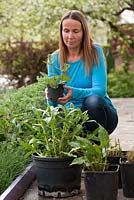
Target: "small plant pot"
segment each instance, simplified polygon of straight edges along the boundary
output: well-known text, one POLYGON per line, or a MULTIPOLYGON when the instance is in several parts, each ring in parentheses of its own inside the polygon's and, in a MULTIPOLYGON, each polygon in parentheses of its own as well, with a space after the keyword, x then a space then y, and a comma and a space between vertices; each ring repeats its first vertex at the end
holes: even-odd
POLYGON ((59 84, 57 88, 53 88, 49 85, 47 86, 48 90, 48 95, 49 99, 53 102, 56 102, 57 101, 59 97, 63 97, 64 95, 63 96, 64 89, 63 84, 59 84))
POLYGON ((120 167, 120 159, 125 157, 126 155, 126 151, 122 151, 122 155, 120 156, 113 156, 115 155, 111 156, 108 156, 108 160, 107 158, 109 164, 115 164, 119 165, 119 168, 118 177, 119 175, 118 180, 118 188, 122 188, 121 174, 120 167))
POLYGON ((81 185, 81 166, 79 165, 70 165, 71 161, 72 163, 73 158, 69 157, 65 158, 45 158, 37 156, 33 154, 32 157, 33 158, 36 169, 37 179, 39 194, 45 197, 66 197, 73 196, 79 194, 81 185))
POLYGON ((134 162, 127 162, 127 158, 121 158, 120 161, 121 176, 122 182, 123 193, 125 197, 132 198, 134 198, 134 162))
MULTIPOLYGON (((118 164, 119 165, 120 163, 120 158, 122 157, 118 156, 109 156, 108 159, 108 163, 111 164, 118 164)), ((122 188, 121 176, 120 167, 119 167, 118 176, 118 188, 122 188)))
POLYGON ((111 165, 107 171, 86 171, 85 174, 85 183, 86 199, 89 200, 117 200, 118 188, 118 175, 119 165, 111 165))

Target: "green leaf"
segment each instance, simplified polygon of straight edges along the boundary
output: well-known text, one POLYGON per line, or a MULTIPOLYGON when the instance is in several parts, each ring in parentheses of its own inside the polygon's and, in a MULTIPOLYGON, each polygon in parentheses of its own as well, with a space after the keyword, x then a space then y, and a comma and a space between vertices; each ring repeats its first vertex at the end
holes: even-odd
POLYGON ((85 158, 83 157, 79 157, 81 158, 76 158, 72 161, 71 165, 75 165, 76 164, 81 165, 85 162, 85 158))

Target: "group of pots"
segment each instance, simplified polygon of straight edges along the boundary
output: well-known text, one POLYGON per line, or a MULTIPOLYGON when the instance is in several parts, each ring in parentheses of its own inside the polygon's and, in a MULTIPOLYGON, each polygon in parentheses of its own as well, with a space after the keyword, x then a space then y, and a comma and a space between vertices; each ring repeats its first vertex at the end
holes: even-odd
POLYGON ((40 195, 47 197, 56 197, 60 198, 64 197, 68 197, 80 194, 81 190, 81 181, 84 177, 85 190, 86 200, 117 200, 118 193, 118 189, 123 189, 123 193, 125 197, 130 198, 134 198, 134 162, 127 162, 126 153, 128 152, 123 152, 123 156, 121 157, 118 156, 113 158, 109 157, 109 167, 104 171, 90 171, 82 170, 81 165, 70 165, 73 159, 73 158, 69 157, 63 158, 42 158, 36 155, 32 155, 36 168, 37 176, 38 190, 40 195))

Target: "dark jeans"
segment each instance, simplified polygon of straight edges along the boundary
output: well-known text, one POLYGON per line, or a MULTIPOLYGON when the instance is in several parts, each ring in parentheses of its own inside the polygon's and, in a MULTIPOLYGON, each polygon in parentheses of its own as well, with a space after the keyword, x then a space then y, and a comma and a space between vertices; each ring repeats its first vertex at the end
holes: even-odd
MULTIPOLYGON (((89 115, 89 119, 94 120, 105 128, 109 134, 111 134, 117 126, 118 122, 118 117, 116 111, 115 111, 106 103, 104 99, 99 96, 95 95, 93 95, 88 97, 84 100, 83 105, 81 109, 83 112, 87 110, 89 115)), ((87 122, 84 127, 87 132, 91 132, 97 128, 98 127, 96 123, 87 122)))

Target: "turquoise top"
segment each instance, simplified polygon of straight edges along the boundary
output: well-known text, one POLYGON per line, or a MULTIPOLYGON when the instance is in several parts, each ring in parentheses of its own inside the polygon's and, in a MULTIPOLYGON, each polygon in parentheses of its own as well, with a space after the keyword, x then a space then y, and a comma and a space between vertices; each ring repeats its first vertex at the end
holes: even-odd
MULTIPOLYGON (((67 64, 69 64, 68 74, 70 78, 66 85, 72 87, 72 99, 66 104, 65 105, 66 107, 70 107, 70 103, 73 103, 76 108, 81 108, 82 106, 83 100, 87 97, 91 95, 98 95, 101 97, 116 111, 116 109, 113 104, 107 93, 107 72, 106 67, 105 60, 102 48, 98 45, 94 45, 97 50, 99 58, 99 63, 93 65, 88 75, 86 72, 86 68, 84 63, 82 59, 80 59, 74 62, 67 62, 67 64)), ((56 53, 52 55, 53 64, 49 65, 48 66, 48 76, 52 77, 54 75, 59 75, 61 74, 59 62, 59 54, 57 51, 56 53)), ((56 106, 60 103, 58 102, 54 103, 48 100, 48 104, 52 106, 56 106)), ((65 89, 65 95, 67 91, 65 89)))

